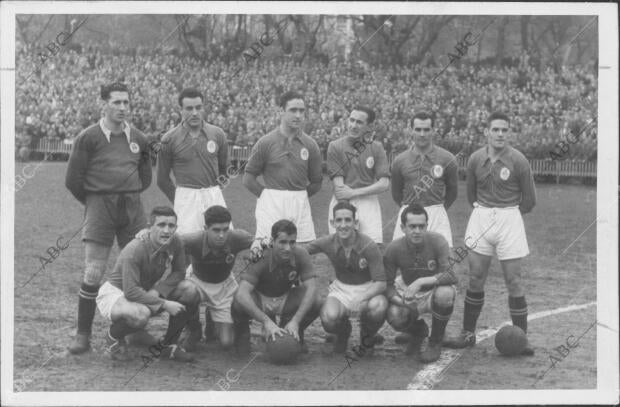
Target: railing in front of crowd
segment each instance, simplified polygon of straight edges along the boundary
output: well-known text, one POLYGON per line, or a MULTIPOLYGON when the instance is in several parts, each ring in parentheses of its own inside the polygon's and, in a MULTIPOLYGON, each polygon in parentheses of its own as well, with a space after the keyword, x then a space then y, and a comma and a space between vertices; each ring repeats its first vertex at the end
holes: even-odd
MULTIPOLYGON (((529 159, 533 175, 550 176, 555 176, 558 184, 560 176, 577 177, 584 177, 597 178, 597 162, 573 160, 553 160, 548 158, 546 159, 529 159)), ((41 139, 38 146, 34 151, 39 153, 43 153, 46 159, 52 154, 62 154, 68 157, 72 149, 72 143, 61 140, 55 140, 41 139)), ((228 152, 229 160, 237 165, 241 165, 249 159, 251 147, 247 146, 235 146, 228 146, 228 152)), ((458 156, 458 165, 459 171, 465 171, 467 159, 467 157, 458 156)), ((395 154, 393 152, 389 157, 390 165, 395 154)))

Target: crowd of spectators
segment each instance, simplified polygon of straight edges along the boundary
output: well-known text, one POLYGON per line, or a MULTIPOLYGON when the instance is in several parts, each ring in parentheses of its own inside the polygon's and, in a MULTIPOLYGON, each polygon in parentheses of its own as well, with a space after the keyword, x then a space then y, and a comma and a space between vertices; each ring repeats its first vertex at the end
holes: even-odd
MULTIPOLYGON (((365 64, 331 63, 327 65, 310 61, 298 65, 285 57, 275 60, 259 59, 248 65, 241 57, 228 65, 218 59, 205 64, 170 50, 116 49, 114 53, 87 46, 80 52, 68 48, 43 63, 40 70, 25 80, 35 66, 32 49, 18 45, 17 62, 16 123, 17 145, 35 148, 41 139, 70 140, 101 116, 100 85, 114 81, 124 81, 131 89, 132 123, 151 137, 159 137, 180 121, 177 95, 184 86, 198 86, 205 95, 205 120, 225 129, 231 144, 250 147, 259 138, 277 126, 279 109, 276 103, 278 96, 291 88, 305 93, 307 113, 306 132, 315 138, 324 151, 329 142, 345 134, 348 111, 356 104, 367 104, 377 112, 376 137, 383 142, 388 153, 402 151, 411 144, 411 118, 418 109, 435 112, 436 143, 455 153, 462 151, 467 154, 486 142, 483 132, 487 115, 494 110, 503 110, 512 116, 513 138, 510 143, 530 158, 548 158, 549 151, 572 130, 574 134, 597 115, 597 74, 595 62, 584 66, 565 66, 558 72, 550 68, 539 71, 528 65, 525 55, 520 66, 478 66, 462 63, 452 65, 432 81, 442 67, 412 66, 396 66, 389 68, 371 68, 365 64)), ((595 161, 597 129, 593 125, 591 130, 578 135, 579 142, 571 145, 571 159, 595 161)))

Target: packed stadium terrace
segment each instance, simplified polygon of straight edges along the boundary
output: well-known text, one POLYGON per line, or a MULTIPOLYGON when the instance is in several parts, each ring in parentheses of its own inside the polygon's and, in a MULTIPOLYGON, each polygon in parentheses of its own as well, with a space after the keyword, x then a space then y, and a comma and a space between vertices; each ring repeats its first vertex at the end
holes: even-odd
POLYGON ((531 158, 546 158, 557 142, 572 134, 581 142, 571 145, 571 156, 578 160, 596 161, 596 125, 584 133, 579 130, 597 115, 597 82, 595 61, 585 66, 564 66, 559 73, 550 68, 540 71, 522 63, 517 66, 503 66, 455 64, 433 79, 443 66, 419 66, 380 68, 331 62, 329 66, 316 62, 306 62, 300 66, 288 59, 255 61, 246 66, 242 57, 228 64, 218 60, 205 64, 177 53, 116 49, 112 52, 88 49, 81 53, 68 49, 44 62, 39 73, 25 80, 33 69, 32 51, 22 47, 18 52, 18 70, 16 104, 16 147, 26 146, 35 149, 41 138, 70 139, 99 119, 98 97, 100 84, 118 80, 126 82, 132 91, 132 123, 151 137, 159 137, 180 121, 176 99, 183 86, 198 86, 205 94, 206 120, 225 129, 231 144, 248 146, 275 127, 278 119, 277 96, 292 88, 305 93, 307 112, 306 132, 315 138, 324 151, 330 141, 344 134, 349 109, 359 103, 369 105, 377 111, 377 137, 383 142, 388 153, 401 151, 409 145, 411 119, 416 110, 432 110, 436 115, 436 143, 453 152, 469 153, 484 143, 484 120, 491 110, 502 110, 512 115, 514 136, 512 144, 531 158), (237 76, 231 74, 241 68, 237 76))

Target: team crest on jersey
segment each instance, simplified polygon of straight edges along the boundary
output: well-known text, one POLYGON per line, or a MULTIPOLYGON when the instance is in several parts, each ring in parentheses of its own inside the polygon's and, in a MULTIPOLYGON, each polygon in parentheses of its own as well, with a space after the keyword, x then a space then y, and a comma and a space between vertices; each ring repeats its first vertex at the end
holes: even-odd
POLYGON ((306 149, 305 147, 300 150, 300 156, 302 160, 307 161, 309 157, 309 153, 307 147, 306 149))
POLYGON ((217 145, 216 144, 213 140, 209 140, 207 143, 207 151, 210 153, 215 153, 217 149, 217 145))
POLYGON ((367 158, 366 162, 366 166, 368 169, 372 169, 374 166, 374 158, 371 156, 367 158))
POLYGON ((500 170, 500 178, 504 181, 505 181, 509 178, 510 174, 510 170, 508 168, 504 167, 500 170))
POLYGON ((292 270, 288 275, 288 280, 291 281, 295 281, 297 278, 297 272, 294 270, 292 270))
POLYGON ((138 144, 134 142, 131 142, 129 145, 130 151, 135 154, 136 154, 140 152, 140 148, 138 144))
POLYGON ((358 263, 360 269, 366 269, 368 267, 368 263, 366 259, 365 258, 361 258, 359 261, 359 265, 358 263))
POLYGON ((235 255, 231 253, 230 253, 226 256, 225 260, 226 264, 231 264, 233 263, 235 259, 235 255))
POLYGON ((436 269, 437 265, 435 260, 429 260, 427 264, 428 269, 432 271, 436 269))
POLYGON ((434 178, 440 178, 443 174, 443 167, 439 165, 434 165, 431 170, 431 174, 432 174, 434 178))

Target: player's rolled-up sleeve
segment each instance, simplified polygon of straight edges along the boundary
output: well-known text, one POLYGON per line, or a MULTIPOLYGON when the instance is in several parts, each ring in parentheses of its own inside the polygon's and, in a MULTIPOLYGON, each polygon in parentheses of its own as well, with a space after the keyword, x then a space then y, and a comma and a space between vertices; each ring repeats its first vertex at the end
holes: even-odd
POLYGON ((375 159, 375 167, 374 165, 375 175, 376 179, 385 178, 390 178, 391 174, 390 173, 389 164, 388 160, 387 155, 383 147, 379 142, 375 142, 372 147, 375 159))
POLYGON ((257 176, 259 176, 263 171, 265 163, 265 143, 261 141, 265 139, 259 139, 256 144, 252 147, 248 161, 245 167, 245 172, 257 176))
POLYGON ((311 184, 316 184, 321 183, 323 179, 322 170, 322 162, 323 162, 318 145, 313 139, 309 146, 308 173, 308 179, 311 184))

